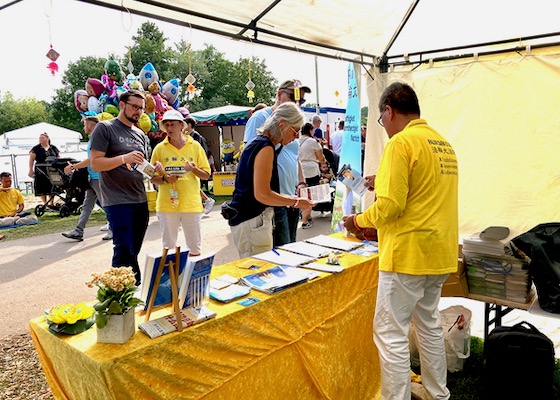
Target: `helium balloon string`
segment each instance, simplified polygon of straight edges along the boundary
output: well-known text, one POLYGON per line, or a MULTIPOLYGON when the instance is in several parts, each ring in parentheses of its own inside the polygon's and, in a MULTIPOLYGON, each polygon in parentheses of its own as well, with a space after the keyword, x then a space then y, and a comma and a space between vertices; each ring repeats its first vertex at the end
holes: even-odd
POLYGON ((121 10, 121 23, 125 32, 129 33, 132 27, 132 16, 130 10, 125 6, 124 5, 124 0, 121 0, 121 6, 125 11, 126 9, 126 14, 128 17, 128 27, 126 24, 125 17, 125 13, 121 10))

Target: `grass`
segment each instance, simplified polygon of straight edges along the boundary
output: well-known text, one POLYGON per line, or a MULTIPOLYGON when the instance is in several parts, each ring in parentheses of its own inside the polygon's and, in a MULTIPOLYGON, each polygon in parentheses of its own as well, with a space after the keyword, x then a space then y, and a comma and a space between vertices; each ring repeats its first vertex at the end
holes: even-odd
MULTIPOLYGON (((47 212, 39 218, 39 224, 7 229, 0 229, 0 234, 6 235, 2 242, 25 238, 72 230, 77 224, 80 215, 73 214, 62 219, 57 212, 47 212)), ((105 213, 101 210, 97 210, 92 212, 87 224, 88 227, 95 226, 100 226, 106 224, 106 220, 105 213)), ((210 197, 214 198, 216 202, 215 209, 218 209, 223 201, 231 200, 231 196, 214 196, 210 192, 210 197)), ((31 212, 34 216, 34 207, 24 210, 31 212)), ((155 213, 150 214, 155 216, 155 213)))

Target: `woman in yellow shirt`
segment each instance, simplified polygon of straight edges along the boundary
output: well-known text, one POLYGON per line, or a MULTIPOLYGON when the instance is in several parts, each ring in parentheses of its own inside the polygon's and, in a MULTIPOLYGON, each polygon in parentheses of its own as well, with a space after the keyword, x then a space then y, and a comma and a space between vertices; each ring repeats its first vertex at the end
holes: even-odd
POLYGON ((200 226, 203 209, 199 188, 201 179, 206 180, 210 175, 210 169, 206 155, 201 145, 189 136, 183 135, 185 125, 182 114, 174 109, 165 112, 161 122, 162 129, 167 133, 167 137, 154 148, 151 160, 152 164, 161 163, 164 173, 154 176, 150 182, 158 185, 159 189, 156 204, 156 212, 159 221, 163 247, 173 248, 176 246, 179 226, 183 228, 185 240, 191 256, 201 255, 201 237, 200 226))

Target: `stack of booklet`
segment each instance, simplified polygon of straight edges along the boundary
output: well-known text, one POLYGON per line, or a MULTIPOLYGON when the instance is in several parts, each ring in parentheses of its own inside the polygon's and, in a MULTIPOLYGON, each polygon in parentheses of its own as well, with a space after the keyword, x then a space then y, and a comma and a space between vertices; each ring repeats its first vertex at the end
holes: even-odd
MULTIPOLYGON (((175 313, 157 319, 144 322, 139 324, 138 329, 146 334, 152 339, 176 331, 178 326, 175 313)), ((216 313, 206 307, 202 307, 198 308, 190 308, 181 310, 182 327, 185 328, 202 322, 210 319, 216 317, 216 313)))
POLYGON ((318 273, 298 269, 293 267, 283 266, 275 266, 270 269, 246 276, 240 279, 241 283, 262 292, 273 294, 291 287, 308 281, 317 277, 318 273))

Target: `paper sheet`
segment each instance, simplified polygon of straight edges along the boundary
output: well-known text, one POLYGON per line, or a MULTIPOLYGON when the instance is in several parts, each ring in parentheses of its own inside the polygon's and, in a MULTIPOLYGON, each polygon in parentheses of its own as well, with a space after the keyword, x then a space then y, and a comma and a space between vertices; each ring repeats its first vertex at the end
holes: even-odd
POLYGON ((258 254, 251 257, 254 258, 274 263, 279 265, 283 265, 295 267, 305 263, 310 262, 315 260, 315 258, 286 251, 280 249, 278 250, 273 250, 258 254))
POLYGON ((353 249, 357 248, 363 245, 363 243, 348 241, 324 235, 320 235, 304 240, 307 242, 315 244, 322 246, 344 251, 349 251, 353 249))

